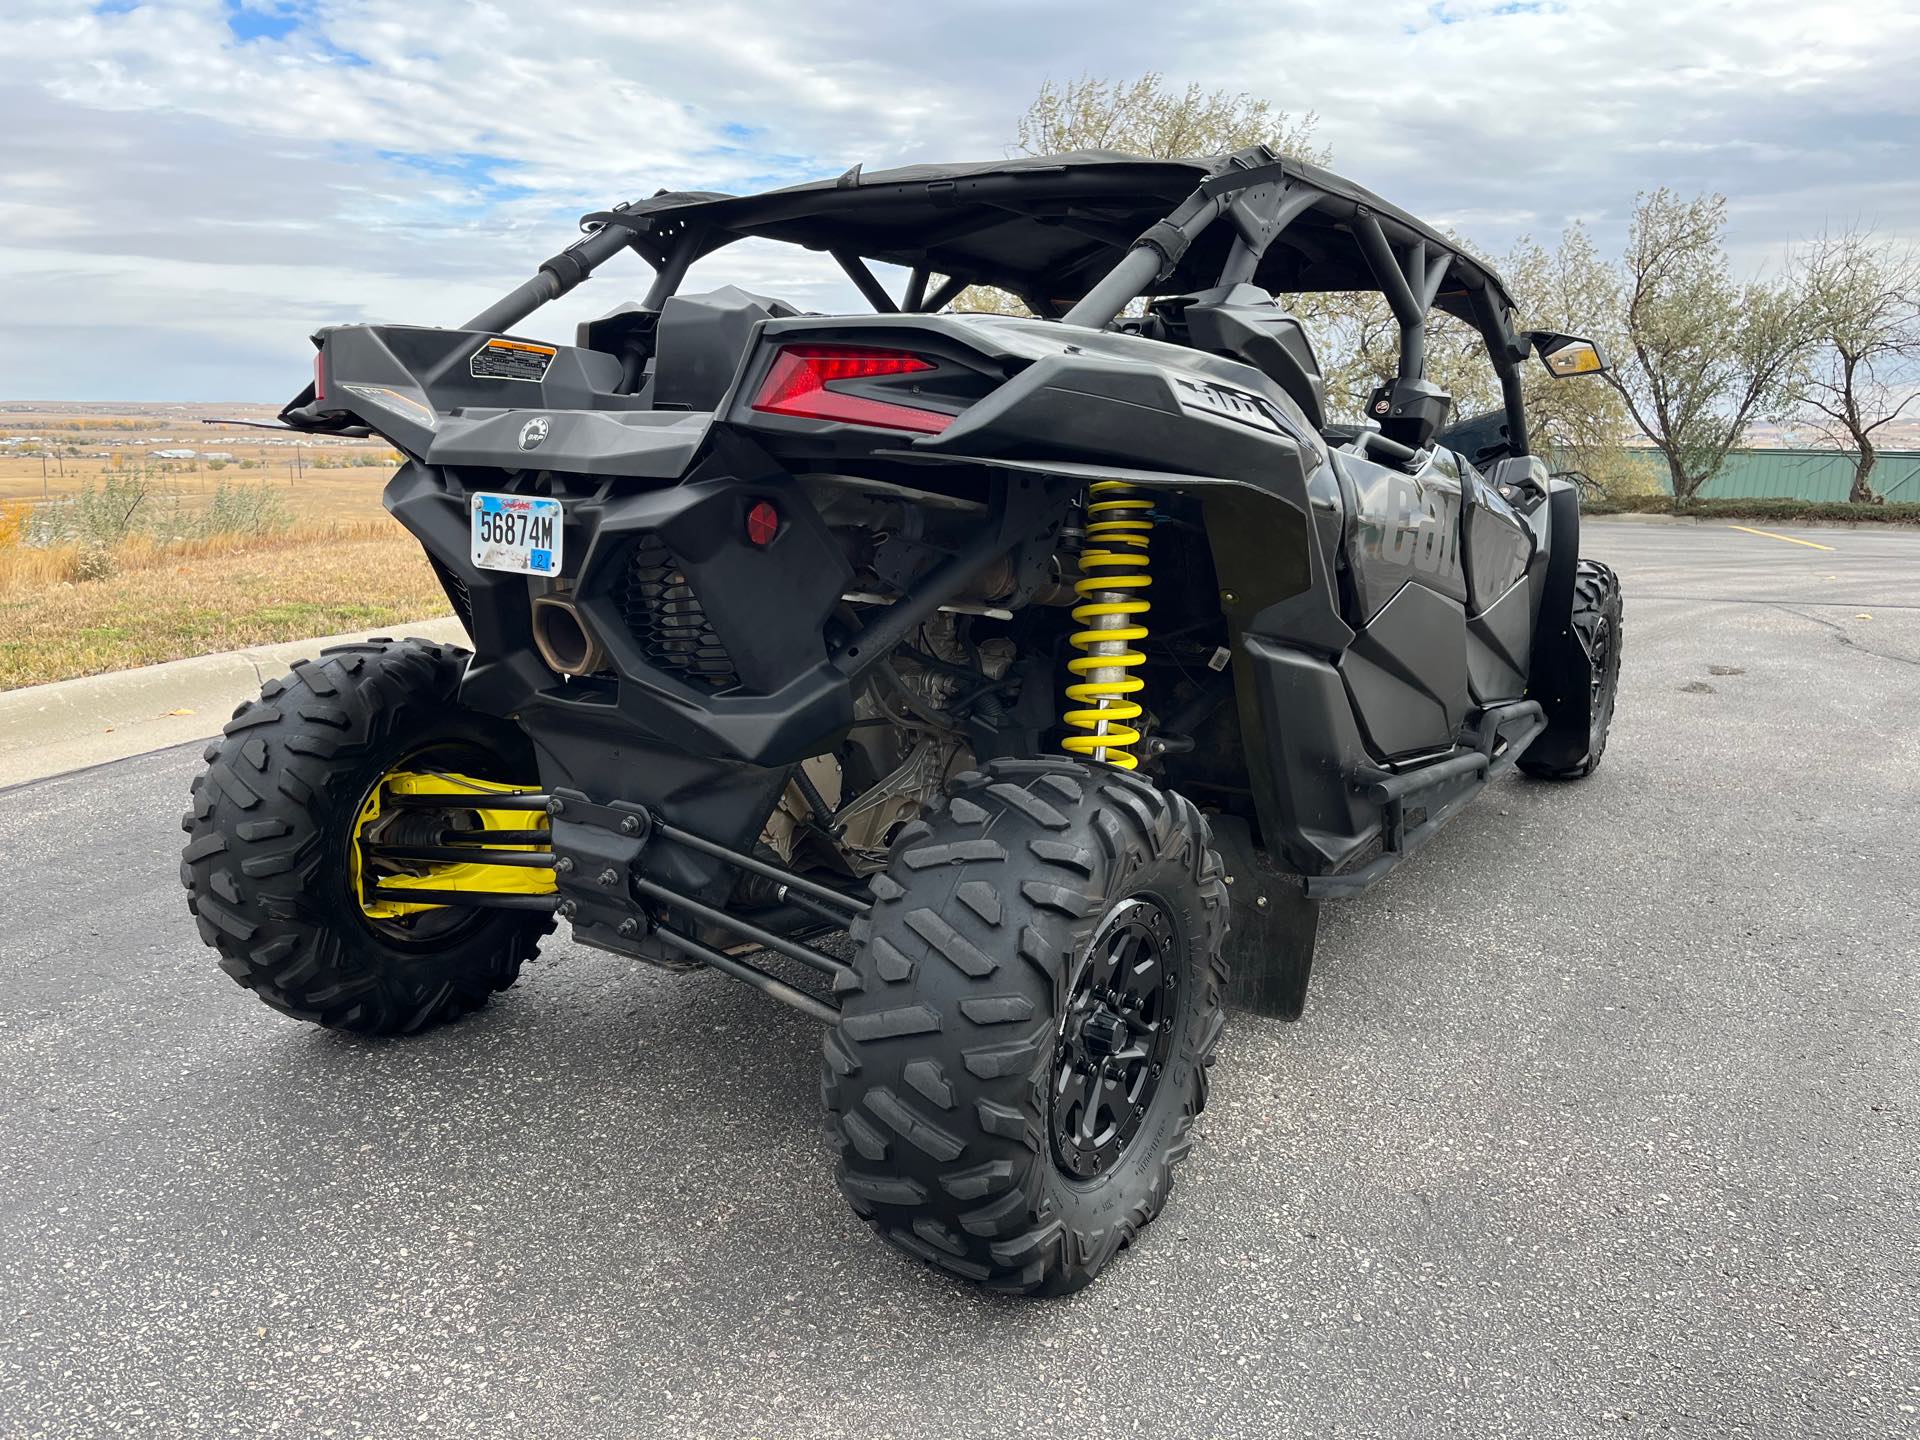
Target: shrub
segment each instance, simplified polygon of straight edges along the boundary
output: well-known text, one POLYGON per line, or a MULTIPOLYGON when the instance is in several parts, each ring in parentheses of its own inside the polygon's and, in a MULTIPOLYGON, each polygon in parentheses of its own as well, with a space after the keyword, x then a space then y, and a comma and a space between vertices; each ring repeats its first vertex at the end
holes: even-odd
POLYGON ((91 483, 75 494, 37 504, 23 526, 25 544, 43 548, 67 543, 104 548, 114 546, 145 525, 157 488, 143 471, 108 474, 97 490, 91 483))
POLYGON ((1669 495, 1608 495, 1603 499, 1582 505, 1588 514, 1647 513, 1705 520, 1770 520, 1784 523, 1807 520, 1907 524, 1920 525, 1920 502, 1859 504, 1809 501, 1787 498, 1708 499, 1681 506, 1669 495))
POLYGON ((202 516, 198 535, 233 534, 260 536, 279 533, 292 527, 294 517, 281 493, 265 484, 233 484, 223 480, 217 486, 202 516))
POLYGON ((80 549, 71 566, 69 573, 72 580, 81 582, 110 579, 118 569, 113 553, 102 546, 87 546, 80 549))
POLYGON ((146 470, 109 474, 98 489, 90 485, 74 495, 37 504, 22 524, 22 540, 28 545, 44 549, 65 544, 111 550, 139 536, 165 543, 229 534, 257 537, 281 533, 292 526, 294 518, 283 496, 269 485, 220 482, 204 505, 174 487, 156 483, 146 470))

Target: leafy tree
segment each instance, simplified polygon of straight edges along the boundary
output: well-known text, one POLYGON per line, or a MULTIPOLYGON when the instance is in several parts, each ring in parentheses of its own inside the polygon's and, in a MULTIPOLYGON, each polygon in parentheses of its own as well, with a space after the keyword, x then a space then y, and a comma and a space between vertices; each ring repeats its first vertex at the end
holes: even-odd
POLYGON ((1718 471, 1751 420, 1783 402, 1796 368, 1817 334, 1797 278, 1737 284, 1731 277, 1723 243, 1726 197, 1709 194, 1687 201, 1664 187, 1638 197, 1611 309, 1621 330, 1608 379, 1666 464, 1676 500, 1687 504, 1718 471))
POLYGON ((1848 499, 1855 504, 1875 500, 1870 480, 1876 457, 1875 434, 1902 415, 1920 396, 1920 253, 1878 242, 1869 228, 1853 228, 1816 239, 1802 260, 1807 306, 1817 326, 1817 341, 1790 380, 1785 415, 1810 427, 1853 457, 1855 470, 1848 499))
MULTIPOLYGON (((1587 379, 1557 380, 1538 364, 1521 366, 1522 390, 1532 450, 1549 456, 1558 468, 1583 471, 1610 491, 1644 487, 1651 483, 1625 452, 1633 431, 1624 400, 1616 388, 1587 379)), ((1497 268, 1514 295, 1522 328, 1556 330, 1593 338, 1615 358, 1621 345, 1620 327, 1613 311, 1618 281, 1583 227, 1577 223, 1563 232, 1558 246, 1550 251, 1528 237, 1519 241, 1497 268)))
POLYGON ((1182 91, 1170 90, 1160 72, 1150 72, 1127 82, 1085 76, 1063 85, 1048 80, 1017 126, 1016 149, 1028 156, 1103 149, 1160 159, 1215 155, 1263 143, 1294 158, 1324 165, 1330 152, 1313 141, 1318 117, 1310 111, 1297 118, 1252 95, 1190 84, 1182 91))

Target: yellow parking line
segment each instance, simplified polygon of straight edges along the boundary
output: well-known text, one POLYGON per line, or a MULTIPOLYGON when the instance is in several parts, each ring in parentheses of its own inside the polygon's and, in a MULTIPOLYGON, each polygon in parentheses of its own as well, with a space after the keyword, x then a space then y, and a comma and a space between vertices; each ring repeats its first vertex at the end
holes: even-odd
POLYGON ((1826 551, 1833 551, 1836 547, 1741 525, 1731 525, 1729 528, 1746 533, 1826 551))

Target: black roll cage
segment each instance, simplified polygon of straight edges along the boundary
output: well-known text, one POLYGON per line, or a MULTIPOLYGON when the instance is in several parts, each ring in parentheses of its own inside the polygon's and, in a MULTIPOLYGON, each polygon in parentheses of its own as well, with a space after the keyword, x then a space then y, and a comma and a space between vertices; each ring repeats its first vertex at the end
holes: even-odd
MULTIPOLYGON (((1182 201, 1125 245, 1124 253, 1065 310, 1038 290, 1016 291, 1037 316, 1092 329, 1106 329, 1134 301, 1177 275, 1196 241, 1223 217, 1234 232, 1216 283, 1254 283, 1265 255, 1294 222, 1307 215, 1351 235, 1370 282, 1324 288, 1379 288, 1399 327, 1398 378, 1417 381, 1424 377, 1426 319, 1452 276, 1467 320, 1482 337, 1501 388, 1511 454, 1529 453, 1519 366, 1532 352, 1532 337, 1514 328, 1511 301, 1492 272, 1446 245, 1435 233, 1336 177, 1258 146, 1205 162, 1168 162, 1208 168, 1209 173, 1182 201)), ((710 194, 661 195, 582 217, 582 238, 541 265, 535 275, 469 320, 463 329, 505 332, 583 282, 611 257, 631 248, 657 270, 640 307, 656 310, 677 291, 694 261, 754 232, 736 223, 711 223, 702 212, 754 202, 759 222, 793 223, 819 211, 823 197, 869 185, 924 186, 930 222, 920 240, 922 250, 1001 223, 990 215, 942 216, 943 192, 956 189, 935 170, 889 172, 914 178, 864 177, 858 165, 835 181, 745 198, 710 194)), ((885 244, 807 243, 830 254, 878 314, 934 313, 970 285, 995 279, 935 272, 923 257, 910 265, 907 285, 898 301, 884 287, 861 252, 899 251, 896 235, 885 244)), ((965 171, 968 202, 993 206, 1002 190, 1007 204, 1032 195, 1034 173, 1045 172, 1069 192, 1076 162, 1087 171, 1133 158, 1090 154, 1009 163, 1002 174, 965 171)), ((1085 233, 1095 247, 1120 248, 1112 230, 1067 212, 1048 222, 1085 233)))

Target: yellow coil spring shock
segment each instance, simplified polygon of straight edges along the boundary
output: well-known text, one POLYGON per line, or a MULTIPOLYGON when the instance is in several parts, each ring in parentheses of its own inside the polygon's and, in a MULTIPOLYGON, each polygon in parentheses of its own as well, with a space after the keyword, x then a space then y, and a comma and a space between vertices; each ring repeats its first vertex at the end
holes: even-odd
POLYGON ((1139 592, 1150 586, 1148 543, 1153 503, 1125 481, 1099 481, 1090 486, 1085 547, 1081 556, 1082 577, 1074 585, 1082 601, 1070 613, 1084 628, 1070 635, 1070 643, 1085 653, 1068 661, 1068 669, 1079 679, 1065 688, 1066 698, 1081 707, 1065 711, 1063 723, 1083 733, 1066 735, 1061 744, 1069 752, 1132 771, 1139 761, 1129 748, 1140 741, 1140 732, 1130 724, 1144 713, 1131 697, 1146 687, 1143 677, 1127 673, 1146 662, 1135 644, 1148 636, 1148 628, 1138 620, 1151 606, 1139 592))

